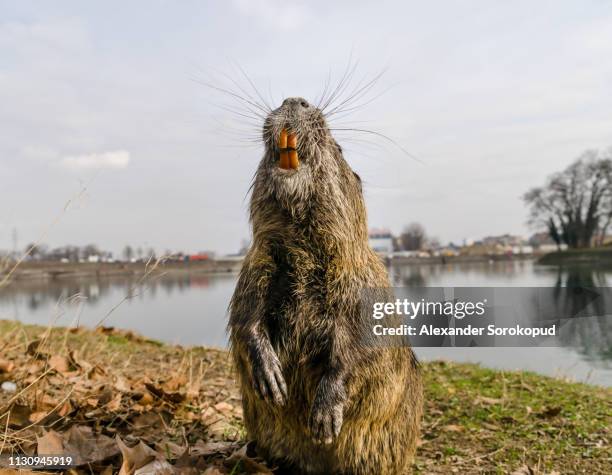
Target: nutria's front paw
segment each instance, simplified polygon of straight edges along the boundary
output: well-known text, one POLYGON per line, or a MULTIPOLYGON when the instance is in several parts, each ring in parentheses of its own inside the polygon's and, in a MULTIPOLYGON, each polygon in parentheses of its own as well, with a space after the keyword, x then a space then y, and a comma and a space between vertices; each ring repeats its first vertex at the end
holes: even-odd
POLYGON ((311 411, 309 423, 311 436, 316 443, 331 444, 339 434, 342 426, 345 396, 342 388, 326 387, 319 386, 311 411))
POLYGON ((268 352, 262 355, 258 362, 253 366, 253 373, 254 385, 257 392, 263 399, 269 402, 273 402, 280 405, 284 404, 287 398, 287 387, 282 373, 280 361, 274 352, 268 352))

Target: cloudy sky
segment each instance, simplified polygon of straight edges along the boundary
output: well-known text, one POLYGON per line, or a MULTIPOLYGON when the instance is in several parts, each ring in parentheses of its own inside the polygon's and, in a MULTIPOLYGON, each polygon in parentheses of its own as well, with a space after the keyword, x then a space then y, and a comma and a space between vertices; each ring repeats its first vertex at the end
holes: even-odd
POLYGON ((526 211, 519 196, 554 171, 563 168, 585 149, 612 145, 612 1, 475 1, 391 2, 258 0, 105 2, 0 0, 0 174, 3 198, 0 202, 0 249, 11 249, 13 229, 17 230, 19 247, 39 238, 52 245, 95 243, 118 252, 127 244, 165 249, 236 251, 248 233, 246 192, 262 150, 248 139, 258 132, 256 125, 243 124, 223 108, 233 102, 201 82, 229 86, 232 79, 248 88, 241 67, 269 100, 278 105, 283 96, 301 95, 312 101, 322 90, 329 72, 337 82, 351 56, 357 64, 354 84, 387 70, 370 95, 373 101, 338 123, 385 133, 422 162, 415 161, 389 142, 362 133, 346 133, 339 137, 349 163, 364 178, 370 225, 399 231, 410 221, 421 221, 429 233, 447 242, 506 232, 527 234, 526 211))

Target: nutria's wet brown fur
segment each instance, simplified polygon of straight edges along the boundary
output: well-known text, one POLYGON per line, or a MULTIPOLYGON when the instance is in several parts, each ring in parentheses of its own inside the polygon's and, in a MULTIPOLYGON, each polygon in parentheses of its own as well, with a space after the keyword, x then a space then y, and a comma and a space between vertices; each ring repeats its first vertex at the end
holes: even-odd
POLYGON ((286 467, 289 473, 322 474, 401 474, 408 473, 417 442, 422 412, 422 386, 418 362, 409 346, 375 346, 362 337, 366 315, 362 312, 361 291, 365 288, 389 288, 388 275, 380 259, 369 247, 364 203, 360 180, 344 159, 341 149, 332 137, 321 111, 300 98, 290 98, 268 116, 264 125, 265 154, 257 170, 251 198, 250 215, 253 228, 253 243, 245 259, 231 303, 229 328, 232 352, 242 392, 245 423, 249 438, 255 440, 259 453, 271 463, 286 467), (282 127, 297 133, 300 165, 297 170, 280 169, 276 141, 282 127))

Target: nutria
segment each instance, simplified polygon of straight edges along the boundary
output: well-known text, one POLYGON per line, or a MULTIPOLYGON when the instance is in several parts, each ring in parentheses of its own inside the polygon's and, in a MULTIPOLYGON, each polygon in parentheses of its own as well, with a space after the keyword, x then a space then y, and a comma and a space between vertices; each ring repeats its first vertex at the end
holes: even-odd
POLYGON ((344 159, 342 150, 333 137, 321 110, 301 98, 288 98, 266 118, 263 129, 265 152, 255 175, 250 205, 253 241, 244 261, 230 306, 229 330, 231 349, 242 393, 244 420, 249 438, 255 441, 258 453, 272 464, 292 473, 317 474, 402 474, 409 471, 418 438, 422 408, 422 384, 417 361, 409 345, 373 345, 361 334, 366 318, 361 297, 363 289, 391 287, 382 261, 369 247, 365 208, 360 179, 344 159), (288 169, 279 165, 279 135, 287 130, 297 137, 298 167, 288 169))

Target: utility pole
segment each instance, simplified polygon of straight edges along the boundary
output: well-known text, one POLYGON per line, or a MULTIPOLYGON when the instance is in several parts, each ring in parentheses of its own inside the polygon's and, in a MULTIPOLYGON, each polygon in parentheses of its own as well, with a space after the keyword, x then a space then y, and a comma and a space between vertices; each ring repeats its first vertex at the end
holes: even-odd
POLYGON ((16 227, 14 227, 12 231, 13 252, 13 254, 16 256, 18 248, 18 232, 16 227))

